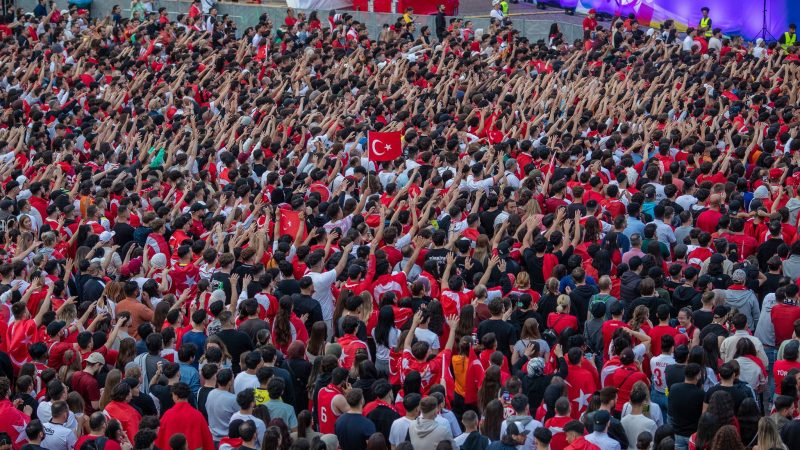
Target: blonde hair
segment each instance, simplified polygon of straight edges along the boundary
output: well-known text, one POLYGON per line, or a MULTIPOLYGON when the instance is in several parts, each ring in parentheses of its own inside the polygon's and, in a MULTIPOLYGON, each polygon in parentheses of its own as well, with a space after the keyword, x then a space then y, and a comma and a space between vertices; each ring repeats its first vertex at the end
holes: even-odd
POLYGON ((758 448, 765 450, 775 448, 787 450, 787 446, 783 442, 781 438, 774 422, 767 417, 761 417, 758 422, 757 439, 758 448))
POLYGON ((548 278, 545 284, 546 293, 554 294, 558 293, 559 284, 559 280, 558 279, 554 277, 549 277, 551 278, 548 278))
POLYGON ((562 313, 568 311, 569 311, 570 302, 570 298, 567 294, 562 294, 558 296, 557 301, 557 306, 556 310, 558 313, 562 313))
POLYGON ((516 281, 516 286, 521 288, 524 287, 529 287, 530 285, 530 278, 529 274, 525 271, 521 271, 517 276, 516 281))

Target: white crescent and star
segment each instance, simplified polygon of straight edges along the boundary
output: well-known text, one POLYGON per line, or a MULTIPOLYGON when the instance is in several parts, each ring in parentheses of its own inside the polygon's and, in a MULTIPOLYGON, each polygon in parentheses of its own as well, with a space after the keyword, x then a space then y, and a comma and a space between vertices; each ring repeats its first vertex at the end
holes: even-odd
POLYGON ((579 396, 576 398, 572 400, 577 403, 579 407, 579 410, 582 411, 587 407, 589 403, 588 399, 591 397, 591 393, 585 393, 581 388, 579 391, 579 396))
POLYGON ((385 152, 386 150, 390 150, 392 148, 389 146, 384 144, 383 146, 385 151, 379 152, 376 149, 376 144, 381 143, 379 144, 383 144, 382 141, 378 139, 377 139, 373 141, 372 146, 372 151, 374 155, 378 156, 382 156, 385 152))

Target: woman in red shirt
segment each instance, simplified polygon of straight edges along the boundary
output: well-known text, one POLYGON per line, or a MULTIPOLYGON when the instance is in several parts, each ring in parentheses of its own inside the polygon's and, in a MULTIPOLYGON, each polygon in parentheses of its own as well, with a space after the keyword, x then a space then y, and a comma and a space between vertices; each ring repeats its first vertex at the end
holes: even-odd
POLYGON ((563 330, 569 327, 574 330, 578 330, 578 321, 576 316, 570 314, 570 296, 563 294, 557 298, 557 312, 549 314, 547 320, 547 326, 552 329, 557 335, 561 334, 563 330))

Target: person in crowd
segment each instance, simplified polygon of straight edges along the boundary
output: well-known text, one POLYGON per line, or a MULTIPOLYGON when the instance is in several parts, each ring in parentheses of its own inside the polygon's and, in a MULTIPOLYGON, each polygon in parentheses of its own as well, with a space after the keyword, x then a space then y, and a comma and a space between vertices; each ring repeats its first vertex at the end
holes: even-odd
POLYGON ((118 6, 58 9, 43 0, 0 16, 0 303, 0 449, 173 448, 435 450, 649 448, 799 448, 796 410, 798 375, 800 244, 796 228, 800 203, 799 49, 793 24, 775 43, 749 43, 712 22, 706 6, 684 34, 670 20, 657 30, 645 30, 635 13, 599 24, 592 9, 572 42, 557 22, 542 36, 511 23, 507 1, 493 1, 489 26, 480 30, 436 5, 435 29, 420 26, 411 6, 374 36, 364 19, 347 11, 264 13, 245 23, 211 0, 187 1, 185 14, 173 15, 150 0, 134 1, 127 17, 118 6))

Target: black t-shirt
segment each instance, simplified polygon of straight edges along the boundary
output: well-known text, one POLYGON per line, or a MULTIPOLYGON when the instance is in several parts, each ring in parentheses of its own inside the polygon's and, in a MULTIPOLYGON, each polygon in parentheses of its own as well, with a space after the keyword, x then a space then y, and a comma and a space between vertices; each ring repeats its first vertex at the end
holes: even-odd
POLYGON ((699 337, 701 343, 705 337, 710 334, 717 335, 715 336, 720 337, 727 338, 730 334, 721 324, 712 323, 702 328, 699 337))
POLYGON ((478 339, 482 339, 483 336, 488 333, 494 333, 497 341, 497 350, 502 352, 507 358, 511 358, 511 346, 515 344, 517 340, 517 332, 514 326, 502 320, 489 319, 480 323, 477 331, 478 339))
POLYGON ((425 256, 425 260, 428 261, 428 260, 433 261, 437 263, 438 270, 438 274, 434 275, 441 275, 445 269, 446 263, 446 257, 450 250, 443 248, 435 248, 428 251, 425 256))
POLYGON ((701 414, 705 394, 702 387, 692 384, 681 382, 674 385, 669 388, 668 406, 669 414, 673 426, 674 434, 685 437, 691 436, 697 430, 697 425, 701 414))
POLYGON ((523 260, 527 269, 530 278, 531 288, 540 293, 544 287, 545 279, 543 273, 543 264, 544 258, 537 256, 536 252, 532 249, 528 248, 523 251, 523 260))
POLYGON ((490 237, 494 235, 494 221, 503 211, 499 208, 492 211, 485 211, 480 213, 480 223, 486 234, 490 237))
POLYGON ((671 364, 666 367, 665 372, 667 387, 672 388, 670 387, 678 383, 682 383, 685 379, 685 364, 671 364))
POLYGON ((230 329, 228 330, 222 330, 216 334, 223 342, 231 356, 233 373, 237 373, 241 371, 239 363, 241 354, 254 349, 253 344, 249 336, 246 334, 237 330, 230 329))
POLYGON ((323 321, 320 303, 313 298, 313 297, 297 293, 299 294, 292 295, 293 307, 294 313, 299 317, 305 314, 308 314, 308 319, 305 323, 307 330, 310 332, 312 326, 316 321, 323 321))
POLYGON ((472 288, 474 287, 473 279, 476 274, 484 272, 483 264, 474 258, 470 257, 458 256, 455 261, 454 267, 465 281, 467 287, 472 288), (471 261, 471 265, 469 269, 466 268, 466 261, 468 257, 471 261))
POLYGON ((246 320, 240 324, 239 329, 242 332, 248 335, 251 340, 254 344, 257 342, 256 338, 259 331, 263 329, 269 330, 269 324, 265 321, 258 318, 252 318, 246 320))
POLYGON ((123 247, 129 242, 133 240, 134 228, 130 224, 124 223, 116 223, 113 228, 114 236, 114 243, 118 246, 123 247))
POLYGON ((198 409, 204 416, 207 421, 208 417, 206 407, 206 403, 209 393, 214 389, 213 387, 201 386, 201 387, 198 393, 198 409))
POLYGON ((713 311, 707 311, 701 309, 693 312, 693 323, 696 328, 701 330, 711 323, 713 320, 713 311))
POLYGON ((367 418, 373 422, 376 428, 376 431, 382 433, 387 441, 387 449, 388 447, 388 438, 391 428, 393 422, 401 417, 399 413, 386 406, 379 405, 368 414, 367 418))
POLYGON ((225 293, 228 302, 230 302, 232 293, 230 279, 230 275, 231 274, 219 271, 212 274, 210 286, 212 291, 215 290, 222 289, 225 293))
POLYGON ((718 384, 713 386, 705 393, 704 402, 708 404, 711 397, 714 392, 721 391, 728 392, 733 400, 735 414, 738 414, 738 410, 740 405, 748 396, 746 392, 736 386, 732 386, 728 387, 718 384))
POLYGON ((344 413, 336 420, 335 427, 335 431, 339 441, 340 448, 350 450, 366 450, 366 443, 370 436, 377 431, 374 423, 359 413, 344 413))

